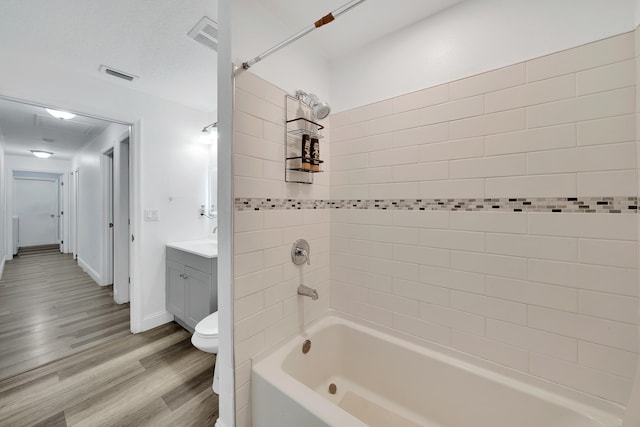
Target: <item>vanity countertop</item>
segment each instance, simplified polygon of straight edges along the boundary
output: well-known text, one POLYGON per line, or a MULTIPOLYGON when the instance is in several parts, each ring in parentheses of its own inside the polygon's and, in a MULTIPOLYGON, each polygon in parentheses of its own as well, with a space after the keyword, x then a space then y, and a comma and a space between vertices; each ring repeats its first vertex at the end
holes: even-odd
POLYGON ((217 240, 207 239, 202 239, 198 240, 193 240, 180 242, 168 243, 166 245, 167 247, 176 249, 193 254, 206 258, 217 258, 218 254, 218 249, 217 240))

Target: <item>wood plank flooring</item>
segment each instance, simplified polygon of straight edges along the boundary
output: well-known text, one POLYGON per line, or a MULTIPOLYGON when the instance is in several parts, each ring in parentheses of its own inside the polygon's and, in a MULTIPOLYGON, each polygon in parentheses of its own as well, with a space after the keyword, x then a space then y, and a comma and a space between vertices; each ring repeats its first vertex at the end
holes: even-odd
POLYGON ((110 287, 100 287, 79 268, 71 256, 52 251, 42 250, 23 254, 6 264, 0 287, 0 425, 23 426, 213 426, 218 415, 218 397, 210 390, 215 356, 197 350, 190 344, 190 334, 175 323, 167 324, 141 334, 129 334, 129 305, 115 305, 110 287))

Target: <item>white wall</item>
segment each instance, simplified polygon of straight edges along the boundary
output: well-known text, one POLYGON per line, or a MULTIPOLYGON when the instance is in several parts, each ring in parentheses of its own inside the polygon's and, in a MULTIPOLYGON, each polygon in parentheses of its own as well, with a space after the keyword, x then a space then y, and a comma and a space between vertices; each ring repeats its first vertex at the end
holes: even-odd
MULTIPOLYGON (((12 221, 13 203, 13 171, 39 172, 61 174, 63 182, 67 183, 71 164, 70 160, 50 158, 46 159, 40 159, 33 156, 27 156, 5 155, 5 170, 3 175, 4 181, 3 185, 6 199, 6 206, 4 222, 5 226, 5 243, 7 250, 5 259, 9 260, 13 258, 13 251, 8 248, 12 248, 13 234, 13 225, 12 221)), ((62 239, 68 241, 69 219, 68 215, 63 218, 63 232, 62 239)), ((64 186, 62 191, 65 202, 62 207, 63 211, 68 212, 68 186, 64 186)))
POLYGON ((621 0, 613 2, 606 0, 469 0, 405 29, 385 37, 353 53, 332 61, 330 68, 331 89, 330 94, 333 111, 337 112, 523 61, 632 30, 635 26, 636 0, 621 0))
POLYGON ((132 209, 136 219, 132 224, 136 239, 133 246, 132 307, 134 311, 137 303, 141 308, 132 316, 132 331, 137 332, 154 327, 173 319, 165 310, 165 244, 170 241, 196 239, 207 235, 207 221, 198 216, 198 208, 206 198, 207 156, 204 147, 195 143, 202 127, 212 122, 210 114, 92 78, 50 66, 41 67, 34 62, 38 59, 26 55, 19 57, 5 58, 0 74, 0 94, 37 104, 41 104, 122 122, 135 124, 132 140, 132 161, 136 170, 134 184, 136 195, 132 209), (143 208, 159 210, 160 220, 156 222, 142 222, 143 208))
MULTIPOLYGON (((5 257, 7 252, 8 244, 5 239, 6 233, 5 234, 6 226, 5 222, 6 202, 6 184, 7 180, 3 177, 6 177, 4 148, 1 139, 0 142, 0 178, 2 181, 0 184, 0 280, 4 269, 5 257)), ((1 133, 0 138, 2 138, 1 133)))
MULTIPOLYGON (((328 99, 329 95, 328 65, 327 61, 317 54, 317 49, 303 38, 256 64, 250 69, 252 73, 291 93, 298 89, 317 94, 322 99, 328 99)), ((257 0, 237 0, 232 2, 232 59, 238 67, 245 61, 252 59, 266 50, 281 42, 312 22, 301 22, 299 27, 293 28, 288 27, 269 10, 264 8, 257 0)))
POLYGON ((114 163, 117 157, 115 150, 119 148, 116 143, 122 135, 128 131, 128 126, 113 123, 86 145, 72 160, 72 170, 79 170, 79 189, 78 220, 77 228, 78 232, 77 251, 79 265, 87 271, 98 284, 107 286, 105 266, 103 262, 105 246, 106 202, 105 186, 103 174, 104 152, 114 148, 114 163))

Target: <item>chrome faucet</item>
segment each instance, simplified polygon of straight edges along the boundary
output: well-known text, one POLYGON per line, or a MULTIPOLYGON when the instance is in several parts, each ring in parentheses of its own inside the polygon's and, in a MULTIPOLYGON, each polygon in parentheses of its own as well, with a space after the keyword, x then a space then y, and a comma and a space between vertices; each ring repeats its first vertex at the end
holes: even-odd
POLYGON ((306 296, 311 297, 312 300, 318 300, 319 296, 317 290, 315 289, 310 288, 302 284, 300 284, 297 290, 298 295, 306 296))

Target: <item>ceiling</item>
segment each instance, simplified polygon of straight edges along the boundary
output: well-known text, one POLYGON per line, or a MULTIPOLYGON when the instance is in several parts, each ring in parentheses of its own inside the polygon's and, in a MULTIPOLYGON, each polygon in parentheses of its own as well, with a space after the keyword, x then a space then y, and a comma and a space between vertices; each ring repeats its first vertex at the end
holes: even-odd
POLYGON ((0 98, 0 139, 3 143, 5 154, 31 156, 30 150, 41 150, 53 152, 52 159, 70 159, 88 142, 103 131, 110 123, 110 122, 82 116, 77 116, 70 120, 62 120, 54 118, 41 107, 11 101, 0 98), (44 142, 43 138, 52 139, 51 143, 44 142))
MULTIPOLYGON (((464 0, 402 0, 393 2, 388 0, 367 0, 338 18, 332 23, 312 32, 306 37, 317 46, 328 60, 343 56, 356 49, 394 32, 426 18, 463 1, 464 0)), ((266 8, 271 11, 285 23, 291 29, 292 34, 310 25, 320 18, 346 4, 350 0, 257 0, 266 8)))

